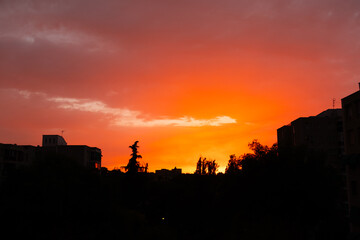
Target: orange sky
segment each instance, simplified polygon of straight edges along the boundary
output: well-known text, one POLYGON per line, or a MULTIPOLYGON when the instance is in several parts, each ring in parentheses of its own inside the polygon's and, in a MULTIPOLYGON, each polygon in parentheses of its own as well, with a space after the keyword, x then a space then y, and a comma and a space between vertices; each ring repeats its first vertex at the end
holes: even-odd
POLYGON ((269 0, 255 1, 215 0, 153 1, 96 1, 92 0, 66 1, 4 1, 0 4, 0 142, 37 145, 41 144, 41 134, 59 134, 65 129, 64 136, 69 144, 82 144, 101 148, 103 153, 103 165, 110 169, 126 165, 130 155, 129 145, 138 139, 143 160, 149 163, 150 171, 162 168, 180 167, 186 172, 193 172, 199 156, 215 159, 220 165, 220 170, 225 169, 229 154, 242 154, 248 151, 247 144, 254 139, 269 145, 276 142, 276 129, 301 116, 315 115, 332 106, 332 98, 337 98, 336 107, 340 107, 340 99, 355 91, 360 78, 359 57, 360 47, 360 3, 356 1, 330 0, 308 1, 291 1, 269 0))

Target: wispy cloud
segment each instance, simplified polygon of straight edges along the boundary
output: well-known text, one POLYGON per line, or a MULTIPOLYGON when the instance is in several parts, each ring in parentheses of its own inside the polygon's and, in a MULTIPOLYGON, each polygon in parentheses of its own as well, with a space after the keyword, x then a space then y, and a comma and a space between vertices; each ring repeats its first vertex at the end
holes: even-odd
POLYGON ((67 98, 55 97, 57 98, 48 98, 49 101, 55 102, 59 104, 58 107, 64 109, 71 110, 75 110, 87 112, 100 113, 113 116, 113 124, 119 126, 147 127, 168 126, 187 126, 191 127, 212 126, 220 126, 226 124, 236 123, 236 120, 230 117, 226 116, 218 116, 214 118, 210 119, 196 119, 192 117, 186 116, 179 118, 167 118, 165 117, 157 119, 147 119, 140 117, 142 112, 130 110, 125 108, 113 108, 108 106, 104 103, 100 101, 95 101, 87 99, 83 99, 67 98))
POLYGON ((26 90, 11 89, 10 91, 14 91, 15 92, 21 96, 27 99, 28 99, 33 96, 40 96, 44 97, 47 95, 41 92, 33 92, 26 90))
POLYGON ((233 124, 237 122, 236 120, 228 116, 219 116, 209 119, 197 119, 190 116, 186 116, 178 118, 172 118, 164 117, 153 119, 148 119, 141 117, 142 113, 139 111, 130 110, 125 108, 114 108, 109 106, 103 102, 89 99, 83 99, 60 97, 49 97, 47 94, 38 92, 32 92, 25 90, 13 90, 21 96, 28 100, 32 95, 43 96, 46 100, 57 104, 58 108, 67 110, 87 112, 102 114, 109 116, 113 125, 120 126, 143 127, 150 127, 173 126, 193 127, 212 126, 220 126, 226 124, 233 124))
POLYGON ((210 119, 196 119, 192 117, 185 116, 180 118, 174 119, 165 118, 161 119, 146 120, 138 117, 129 119, 123 118, 118 119, 115 123, 116 125, 125 126, 135 126, 146 127, 167 126, 188 126, 192 127, 211 126, 220 126, 226 124, 236 123, 236 120, 230 117, 226 116, 220 116, 210 119))

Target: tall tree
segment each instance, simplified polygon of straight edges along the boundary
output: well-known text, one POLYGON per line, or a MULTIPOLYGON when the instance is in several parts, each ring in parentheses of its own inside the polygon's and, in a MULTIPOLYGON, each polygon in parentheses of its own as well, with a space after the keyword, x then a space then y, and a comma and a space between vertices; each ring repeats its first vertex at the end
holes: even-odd
POLYGON ((202 162, 201 166, 202 164, 201 171, 201 175, 206 175, 207 173, 207 162, 205 157, 202 161, 202 162))
POLYGON ((127 173, 132 174, 139 172, 140 168, 140 164, 138 160, 138 159, 142 158, 142 156, 138 154, 138 141, 134 141, 136 142, 132 145, 128 147, 131 148, 132 151, 131 156, 127 165, 125 168, 127 172, 127 173))
POLYGON ((216 162, 216 160, 208 160, 205 158, 200 157, 197 163, 196 170, 194 174, 203 175, 215 175, 219 167, 219 166, 216 162))
POLYGON ((225 173, 230 174, 238 173, 242 168, 241 161, 242 159, 239 157, 238 159, 235 154, 231 154, 233 155, 230 155, 230 160, 229 158, 228 164, 225 170, 225 173))
POLYGON ((231 174, 235 173, 239 173, 241 171, 247 171, 255 169, 260 165, 264 165, 268 164, 268 165, 272 163, 278 159, 278 149, 277 144, 273 144, 270 148, 269 146, 260 144, 256 139, 247 145, 250 147, 248 148, 254 152, 252 153, 247 153, 237 158, 235 155, 230 155, 230 159, 226 168, 225 173, 231 174))
POLYGON ((195 173, 193 174, 196 174, 201 175, 202 173, 202 157, 200 157, 197 163, 195 173))
POLYGON ((210 161, 212 160, 210 160, 206 162, 207 172, 208 175, 216 175, 216 173, 218 169, 219 165, 216 162, 216 160, 210 161))

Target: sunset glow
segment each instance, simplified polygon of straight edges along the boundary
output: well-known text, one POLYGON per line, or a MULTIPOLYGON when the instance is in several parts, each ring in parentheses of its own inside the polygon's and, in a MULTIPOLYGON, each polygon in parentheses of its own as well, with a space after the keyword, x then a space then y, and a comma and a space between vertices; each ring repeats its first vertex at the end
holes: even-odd
POLYGON ((184 172, 194 172, 199 156, 217 160, 223 172, 231 154, 240 155, 249 151, 247 144, 257 138, 260 143, 270 145, 276 142, 276 129, 301 116, 315 115, 333 106, 332 98, 336 98, 335 107, 341 107, 340 100, 356 90, 360 77, 360 2, 339 0, 297 1, 260 0, 256 1, 213 0, 201 1, 111 1, 100 2, 91 0, 67 1, 6 1, 0 1, 0 139, 0 143, 41 145, 41 134, 63 134, 68 144, 94 146, 102 149, 103 159, 101 165, 111 169, 126 165, 130 157, 129 146, 138 140, 143 161, 148 163, 150 172, 163 168, 182 168, 184 172))

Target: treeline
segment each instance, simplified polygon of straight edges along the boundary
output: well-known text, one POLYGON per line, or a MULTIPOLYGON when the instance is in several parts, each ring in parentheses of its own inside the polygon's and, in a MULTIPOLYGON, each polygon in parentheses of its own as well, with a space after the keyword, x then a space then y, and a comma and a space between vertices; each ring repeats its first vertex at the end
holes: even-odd
MULTIPOLYGON (((225 174, 239 174, 248 171, 256 165, 258 166, 266 164, 267 165, 274 163, 278 160, 278 148, 277 144, 274 144, 270 147, 260 144, 257 140, 253 140, 252 142, 248 144, 249 148, 254 153, 248 153, 238 157, 234 154, 231 155, 225 170, 225 174)), ((216 160, 207 160, 206 158, 200 157, 196 165, 196 169, 194 173, 200 175, 216 175, 219 167, 218 163, 216 163, 216 160)))
MULTIPOLYGON (((213 174, 217 162, 200 158, 196 164, 201 174, 183 174, 166 181, 161 181, 153 174, 140 173, 136 174, 126 174, 119 171, 111 171, 98 174, 78 166, 73 162, 57 156, 51 156, 17 172, 2 183, 0 195, 1 215, 6 221, 1 226, 1 234, 12 234, 12 238, 22 237, 40 239, 246 239, 312 240, 329 239, 347 239, 348 226, 343 204, 343 188, 341 176, 336 170, 318 161, 295 161, 279 157, 276 145, 267 148, 254 140, 249 146, 253 153, 240 156, 231 155, 225 174, 213 174)), ((139 159, 139 153, 133 149, 132 159, 139 159)), ((135 161, 127 167, 138 166, 135 161)))

